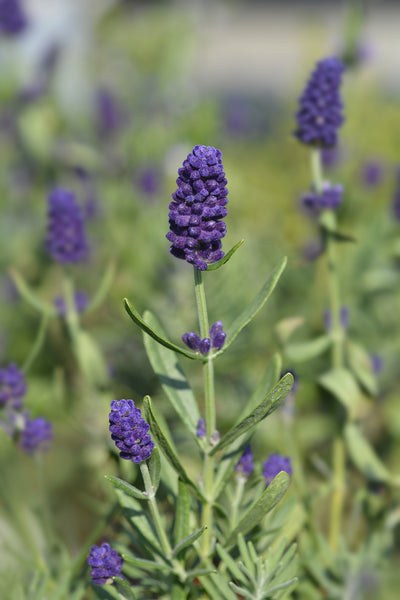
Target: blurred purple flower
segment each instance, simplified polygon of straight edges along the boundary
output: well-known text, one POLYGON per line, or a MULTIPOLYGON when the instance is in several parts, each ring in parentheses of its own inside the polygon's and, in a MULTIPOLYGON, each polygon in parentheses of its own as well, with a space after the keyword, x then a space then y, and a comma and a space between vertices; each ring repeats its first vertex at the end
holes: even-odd
POLYGON ((284 471, 290 476, 292 475, 292 471, 291 462, 290 458, 277 454, 270 454, 267 460, 263 464, 263 475, 266 480, 266 487, 268 487, 272 481, 276 476, 279 472, 284 471))
POLYGON ((121 572, 123 565, 123 560, 116 550, 112 549, 108 543, 103 543, 101 546, 93 545, 90 550, 87 560, 88 564, 92 567, 90 574, 94 583, 97 585, 102 585, 112 582, 112 578, 116 576, 123 578, 121 572))
POLYGON ((58 262, 63 263, 75 263, 79 262, 86 257, 88 250, 84 219, 81 208, 76 201, 74 193, 66 189, 58 188, 50 193, 48 197, 48 227, 46 241, 46 248, 53 259, 58 262))
POLYGON ((134 180, 136 185, 141 192, 147 197, 152 198, 157 195, 160 189, 161 181, 161 172, 159 166, 152 164, 148 164, 139 169, 135 176, 134 180))
POLYGON ((331 147, 336 145, 337 141, 338 130, 345 120, 342 113, 343 105, 340 93, 340 89, 344 67, 343 63, 336 57, 330 57, 319 61, 311 75, 299 100, 299 109, 296 114, 297 128, 294 134, 302 143, 320 147, 331 147))
MULTIPOLYGON (((89 298, 86 292, 82 290, 76 290, 74 296, 75 305, 76 311, 80 314, 84 312, 89 302, 89 298)), ((63 296, 57 296, 53 298, 53 302, 59 315, 60 316, 65 317, 66 313, 66 302, 63 296)))
POLYGON ((362 167, 362 172, 361 174, 363 183, 368 187, 375 187, 381 183, 383 175, 383 167, 381 162, 376 160, 368 160, 362 167))
MULTIPOLYGON (((345 332, 348 328, 349 322, 349 308, 343 304, 340 309, 339 318, 341 327, 345 332)), ((325 329, 328 333, 332 328, 332 314, 330 309, 326 309, 323 316, 325 329)))
POLYGON ((323 184, 322 194, 319 194, 314 191, 310 191, 303 195, 301 199, 304 206, 312 215, 317 214, 322 210, 337 210, 341 204, 343 199, 343 186, 339 184, 333 185, 329 182, 325 181, 323 184))
POLYGON ((2 33, 8 36, 16 36, 22 33, 28 27, 28 21, 22 7, 20 0, 0 0, 0 34, 2 33))
POLYGON ((373 373, 376 375, 380 374, 383 368, 384 364, 383 357, 377 354, 372 354, 370 357, 371 361, 371 365, 373 373))
POLYGON ((247 478, 251 476, 254 471, 253 456, 250 445, 247 445, 241 457, 235 466, 234 469, 237 473, 247 479, 247 478))
POLYGON ((327 169, 335 167, 339 161, 341 155, 341 151, 339 147, 331 147, 327 148, 321 148, 321 158, 323 166, 327 169))
POLYGON ((0 407, 1 407, 7 404, 14 409, 19 409, 22 405, 22 400, 26 392, 26 382, 23 373, 19 370, 15 364, 11 363, 7 367, 0 369, 0 407))
POLYGON ((29 419, 29 414, 27 411, 24 415, 25 423, 20 435, 19 442, 18 441, 20 447, 26 454, 31 455, 37 451, 44 452, 48 450, 50 443, 53 438, 53 425, 44 418, 42 417, 38 417, 34 419, 29 419))
POLYGON ((123 120, 121 112, 114 94, 109 89, 102 87, 97 91, 96 98, 96 109, 97 123, 99 131, 102 136, 107 136, 116 133, 121 127, 123 120))

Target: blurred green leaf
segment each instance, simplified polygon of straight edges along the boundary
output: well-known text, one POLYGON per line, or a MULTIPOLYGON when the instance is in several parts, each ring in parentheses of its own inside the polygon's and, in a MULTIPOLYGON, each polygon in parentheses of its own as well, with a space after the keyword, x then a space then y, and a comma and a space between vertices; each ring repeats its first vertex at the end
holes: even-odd
POLYGON ((292 388, 293 384, 293 377, 291 373, 287 373, 269 393, 259 405, 238 424, 233 427, 223 436, 218 444, 210 451, 210 456, 233 442, 242 435, 254 427, 262 420, 276 410, 287 396, 292 388))
POLYGON ((225 254, 223 258, 218 261, 214 263, 210 264, 207 265, 207 271, 213 271, 218 269, 224 265, 240 247, 244 242, 244 240, 241 240, 236 244, 225 254))
POLYGON ((243 535, 247 533, 261 521, 267 513, 271 511, 278 503, 286 492, 289 486, 290 478, 287 473, 281 471, 267 487, 261 496, 250 508, 240 521, 233 531, 229 535, 226 541, 226 547, 235 543, 239 533, 243 535))
POLYGON ((346 351, 350 367, 356 377, 361 384, 370 395, 376 396, 378 391, 376 379, 372 371, 371 358, 365 349, 360 345, 347 339, 346 344, 346 351))
MULTIPOLYGON (((176 345, 168 340, 161 334, 157 332, 145 321, 134 307, 125 297, 124 299, 124 306, 126 311, 136 325, 138 325, 142 330, 159 344, 175 352, 183 355, 191 359, 205 359, 194 353, 186 350, 176 345)), ((148 311, 147 315, 151 314, 148 311)))
POLYGON ((113 577, 113 580, 119 593, 124 598, 127 600, 136 600, 136 596, 135 596, 131 587, 127 581, 126 580, 119 577, 113 577))
POLYGON ((100 350, 98 346, 89 333, 81 329, 78 329, 74 337, 74 347, 79 364, 86 378, 93 386, 106 387, 109 382, 108 369, 100 350))
POLYGON ((216 354, 216 356, 226 351, 240 332, 257 314, 271 295, 279 280, 287 263, 287 259, 285 256, 277 267, 273 271, 257 295, 241 314, 236 319, 226 333, 226 340, 224 346, 216 354))
POLYGON ((205 526, 200 528, 191 534, 190 534, 180 541, 173 549, 172 553, 172 557, 178 557, 181 552, 190 546, 192 546, 197 539, 199 539, 204 532, 206 528, 205 526))
POLYGON ((85 314, 93 311, 99 307, 103 302, 107 296, 110 290, 114 280, 116 268, 116 262, 113 258, 109 263, 105 270, 97 290, 85 310, 85 314))
POLYGON ((27 284, 22 276, 14 269, 10 269, 9 272, 12 279, 19 293, 24 300, 33 308, 41 313, 45 313, 51 316, 56 316, 57 314, 55 307, 51 304, 44 301, 39 298, 31 287, 27 284))
POLYGON ((185 483, 179 478, 178 481, 178 495, 176 505, 174 529, 174 541, 176 545, 189 535, 190 527, 190 497, 185 483))
POLYGON ((149 560, 140 558, 129 554, 123 554, 123 559, 127 562, 147 571, 156 570, 168 571, 172 571, 174 569, 170 565, 159 562, 149 560))
POLYGON ((334 395, 336 399, 340 401, 348 411, 352 418, 357 415, 358 406, 361 398, 361 393, 357 382, 350 371, 344 368, 330 370, 318 378, 318 383, 334 395))
POLYGON ((362 434, 358 425, 354 423, 348 423, 345 427, 344 434, 346 443, 350 457, 357 468, 371 481, 377 481, 390 483, 392 479, 391 475, 384 464, 378 457, 368 440, 362 434))
POLYGON ((289 344, 284 347, 284 351, 289 359, 298 362, 308 361, 324 353, 332 344, 332 339, 330 335, 323 335, 312 340, 296 343, 289 344))
POLYGON ((110 475, 105 475, 105 478, 109 481, 115 486, 120 489, 125 493, 140 500, 146 500, 147 496, 144 492, 132 485, 117 477, 110 475))
POLYGON ((275 332, 279 341, 281 345, 285 344, 291 336, 305 321, 304 317, 298 316, 293 316, 280 320, 275 326, 275 332))

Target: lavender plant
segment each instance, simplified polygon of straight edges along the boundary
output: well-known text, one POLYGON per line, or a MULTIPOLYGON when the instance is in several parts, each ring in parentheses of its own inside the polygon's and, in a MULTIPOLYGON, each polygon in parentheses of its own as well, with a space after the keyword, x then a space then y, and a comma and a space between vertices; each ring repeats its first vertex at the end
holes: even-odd
MULTIPOLYGON (((224 255, 221 241, 226 231, 227 180, 222 166, 222 153, 215 148, 197 145, 187 157, 178 173, 177 188, 170 206, 170 231, 167 235, 172 255, 193 265, 195 294, 200 333, 183 333, 182 339, 186 347, 179 346, 167 338, 158 319, 147 310, 143 316, 125 299, 125 307, 132 320, 143 330, 145 347, 150 361, 177 416, 184 424, 193 450, 197 449, 203 467, 190 473, 159 410, 148 396, 143 401, 144 418, 132 400, 115 401, 111 404, 110 431, 121 457, 139 465, 143 481, 143 489, 115 476, 106 476, 114 485, 128 525, 125 530, 125 542, 118 538, 114 548, 122 555, 125 579, 113 577, 122 597, 187 598, 236 598, 240 596, 252 599, 286 598, 295 586, 295 546, 288 547, 284 539, 272 549, 275 538, 271 512, 284 495, 289 485, 291 470, 290 459, 273 455, 265 464, 262 478, 260 464, 256 463, 249 443, 258 425, 278 408, 293 386, 293 377, 289 372, 280 379, 280 359, 277 355, 270 361, 260 382, 229 430, 225 432, 218 431, 217 406, 224 401, 215 397, 214 362, 228 349, 242 329, 252 320, 268 299, 285 267, 286 258, 278 265, 254 299, 225 332, 221 321, 216 321, 210 328, 203 273, 220 269, 240 246, 240 242, 224 255), (203 399, 193 391, 178 361, 178 355, 202 365, 204 381, 203 399)), ((96 562, 96 566, 105 566, 108 559, 106 554, 96 562)), ((92 551, 87 561, 94 566, 92 551)), ((101 582, 95 572, 93 581, 101 582)))

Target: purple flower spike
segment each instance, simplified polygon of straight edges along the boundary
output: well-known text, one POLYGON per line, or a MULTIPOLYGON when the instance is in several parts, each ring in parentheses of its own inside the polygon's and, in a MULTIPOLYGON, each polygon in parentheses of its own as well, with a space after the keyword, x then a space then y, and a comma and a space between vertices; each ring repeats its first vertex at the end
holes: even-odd
POLYGON ((104 543, 100 546, 92 545, 87 560, 88 564, 92 567, 90 574, 94 584, 101 585, 112 582, 112 577, 118 576, 118 577, 123 578, 121 572, 123 564, 123 560, 116 550, 112 549, 108 543, 104 543))
POLYGON ((22 400, 26 392, 26 384, 23 373, 19 370, 15 364, 10 364, 5 368, 0 370, 0 408, 6 404, 10 405, 14 409, 20 409, 22 405, 22 400))
POLYGON ((241 457, 236 465, 234 469, 235 471, 246 479, 251 476, 254 471, 253 456, 250 445, 247 445, 241 457))
POLYGON ((46 240, 46 247, 49 253, 55 261, 62 263, 76 263, 82 260, 87 254, 88 248, 86 238, 85 225, 83 215, 80 207, 77 203, 73 192, 60 188, 52 191, 48 197, 48 228, 46 240))
MULTIPOLYGON (((80 314, 84 312, 88 304, 89 300, 88 295, 82 290, 76 290, 74 295, 75 307, 78 314, 80 314)), ((66 313, 66 303, 64 297, 60 296, 55 296, 53 302, 59 316, 65 317, 66 313)))
POLYGON ((269 458, 264 462, 263 467, 263 475, 266 480, 266 487, 270 486, 269 485, 279 472, 284 471, 290 476, 292 475, 292 470, 290 458, 277 454, 270 454, 269 458))
POLYGON ((173 201, 169 206, 169 218, 170 230, 166 236, 171 243, 170 252, 176 257, 185 260, 201 271, 206 270, 209 263, 213 263, 221 259, 224 255, 221 239, 226 235, 226 225, 222 219, 226 216, 228 211, 226 207, 228 191, 226 187, 227 182, 223 168, 221 151, 212 147, 197 145, 187 157, 182 166, 178 171, 179 176, 177 180, 178 188, 172 195, 173 201))
POLYGON ((336 145, 338 130, 345 120, 342 113, 343 105, 340 94, 340 89, 344 64, 336 57, 329 57, 318 62, 308 81, 299 101, 299 109, 296 114, 297 128, 294 134, 302 143, 319 147, 332 147, 336 145))
POLYGON ((20 448, 28 455, 33 455, 36 451, 43 452, 48 451, 50 443, 53 438, 53 425, 44 418, 42 417, 38 417, 34 419, 29 419, 29 414, 27 411, 24 416, 25 418, 25 425, 21 433, 19 444, 20 448))
POLYGON ((0 33, 10 36, 17 36, 25 30, 28 24, 27 19, 23 11, 19 0, 0 0, 0 33))
POLYGON ((205 420, 202 418, 201 417, 198 421, 197 425, 197 429, 196 433, 197 437, 205 437, 206 435, 206 429, 205 420))
POLYGON ((223 326, 221 321, 216 321, 213 325, 210 330, 210 335, 212 346, 215 350, 220 350, 224 344, 227 335, 223 331, 223 326))
POLYGON ((123 399, 119 401, 115 400, 111 402, 111 411, 109 415, 109 428, 112 438, 120 452, 120 457, 124 459, 130 460, 135 463, 140 463, 146 460, 151 456, 154 446, 151 436, 148 432, 150 427, 141 414, 141 410, 135 406, 132 399, 127 400, 123 399))

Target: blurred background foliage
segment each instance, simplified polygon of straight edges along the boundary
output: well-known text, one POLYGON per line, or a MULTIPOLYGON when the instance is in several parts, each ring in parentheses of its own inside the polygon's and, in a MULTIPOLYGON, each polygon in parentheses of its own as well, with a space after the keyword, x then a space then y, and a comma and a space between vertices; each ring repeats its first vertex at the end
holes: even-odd
MULTIPOLYGON (((104 303, 81 319, 106 359, 107 383, 96 393, 87 394, 61 318, 53 318, 41 352, 28 377, 27 407, 55 423, 55 435, 51 452, 37 460, 21 454, 2 431, 0 437, 1 476, 0 495, 0 596, 26 589, 32 571, 46 572, 55 590, 65 561, 80 570, 79 551, 119 525, 117 519, 105 530, 93 531, 112 505, 114 492, 103 481, 103 474, 116 472, 114 456, 108 449, 107 413, 110 398, 132 398, 139 403, 149 393, 185 450, 185 436, 164 398, 144 352, 141 335, 123 311, 122 298, 126 296, 142 311, 148 307, 159 315, 171 339, 178 343, 183 332, 197 330, 191 268, 168 254, 168 207, 178 168, 195 143, 221 148, 229 186, 226 250, 243 238, 246 244, 222 270, 206 275, 210 319, 229 325, 258 290, 266 276, 285 254, 289 259, 288 267, 269 303, 217 364, 217 392, 220 429, 226 429, 255 385, 271 355, 280 349, 275 327, 278 321, 295 316, 305 321, 294 339, 307 339, 324 332, 324 314, 327 304, 324 262, 311 259, 319 242, 316 225, 301 208, 300 197, 310 186, 308 154, 292 136, 297 97, 314 61, 342 49, 349 17, 345 7, 298 3, 296 10, 301 17, 297 31, 298 54, 291 52, 290 79, 285 71, 286 24, 294 21, 287 3, 278 10, 269 3, 221 2, 56 2, 51 10, 47 1, 25 2, 29 26, 20 36, 0 39, 0 267, 0 362, 22 365, 36 337, 40 315, 19 296, 9 269, 18 271, 41 299, 51 303, 60 292, 61 271, 44 252, 47 195, 56 185, 73 189, 85 211, 91 250, 88 261, 72 270, 76 286, 93 298, 109 261, 115 261, 115 276, 104 303), (251 87, 245 65, 236 71, 220 57, 228 56, 222 44, 245 15, 244 33, 236 44, 252 44, 245 30, 252 14, 257 32, 267 26, 269 15, 282 28, 276 32, 283 55, 266 56, 265 81, 251 87), (220 69, 221 85, 215 85, 216 69, 220 69), (216 43, 221 29, 221 47, 216 43)), ((347 71, 344 90, 346 120, 339 147, 327 174, 345 187, 345 199, 339 214, 341 228, 355 236, 357 243, 341 244, 341 283, 344 301, 349 310, 349 332, 372 354, 382 358, 378 397, 370 400, 365 428, 371 441, 392 472, 397 473, 400 456, 399 288, 400 222, 392 215, 399 165, 400 97, 395 85, 381 77, 374 61, 379 57, 379 37, 369 55, 358 59, 347 71), (371 184, 366 170, 371 163, 378 165, 379 177, 371 184)), ((284 357, 284 370, 294 369, 297 381, 294 427, 312 488, 319 480, 314 458, 329 459, 333 412, 329 396, 314 381, 328 364, 324 355, 314 362, 297 364, 284 357)), ((259 431, 254 442, 255 454, 262 460, 270 451, 287 453, 284 416, 275 414, 259 431)), ((364 15, 362 32, 374 32, 386 12, 389 20, 393 6, 376 3, 364 15)), ((397 598, 398 570, 394 568, 382 576, 380 598, 397 598)), ((201 381, 197 363, 184 365, 190 378, 201 381)), ((196 473, 196 456, 188 445, 188 467, 196 473)), ((255 53, 254 76, 256 83, 263 76, 255 53)), ((361 483, 358 475, 353 482, 355 492, 361 483)))

